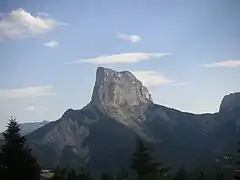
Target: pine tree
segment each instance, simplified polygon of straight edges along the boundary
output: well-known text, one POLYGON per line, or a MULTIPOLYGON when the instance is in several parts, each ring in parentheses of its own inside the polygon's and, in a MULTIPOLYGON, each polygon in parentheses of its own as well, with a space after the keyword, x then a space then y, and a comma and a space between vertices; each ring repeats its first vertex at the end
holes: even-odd
POLYGON ((160 164, 158 163, 152 162, 152 159, 148 151, 150 150, 139 137, 138 137, 136 141, 136 148, 132 158, 132 163, 131 168, 137 175, 139 180, 147 180, 151 179, 152 180, 156 179, 160 176, 161 176, 165 175, 168 170, 167 168, 160 168, 160 164))
POLYGON ((2 174, 1 178, 4 177, 3 179, 6 180, 15 180, 19 179, 30 180, 39 180, 40 178, 40 169, 37 163, 35 158, 31 155, 31 149, 27 148, 25 144, 26 140, 26 138, 20 134, 20 127, 15 118, 11 118, 7 126, 7 130, 3 133, 5 143, 1 146, 2 151, 1 158, 2 158, 1 165, 2 169, 2 174))

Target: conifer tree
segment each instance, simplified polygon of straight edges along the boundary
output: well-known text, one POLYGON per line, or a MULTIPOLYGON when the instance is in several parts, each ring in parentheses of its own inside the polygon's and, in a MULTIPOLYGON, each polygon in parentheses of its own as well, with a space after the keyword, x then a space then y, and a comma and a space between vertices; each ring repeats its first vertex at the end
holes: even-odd
POLYGON ((6 180, 16 180, 20 179, 29 180, 39 180, 40 178, 40 169, 37 163, 35 158, 31 155, 31 149, 27 148, 25 142, 26 142, 26 138, 20 134, 20 127, 16 120, 17 119, 11 118, 7 126, 7 130, 3 133, 4 137, 4 141, 5 141, 1 148, 2 152, 1 157, 1 162, 0 166, 2 167, 2 174, 1 178, 4 177, 3 179, 6 180))
POLYGON ((168 170, 167 168, 160 168, 160 164, 158 163, 153 162, 151 157, 149 153, 150 148, 146 146, 142 140, 138 137, 136 141, 136 148, 132 158, 132 162, 131 169, 137 174, 137 178, 140 180, 150 180, 148 179, 154 180, 166 174, 168 170))

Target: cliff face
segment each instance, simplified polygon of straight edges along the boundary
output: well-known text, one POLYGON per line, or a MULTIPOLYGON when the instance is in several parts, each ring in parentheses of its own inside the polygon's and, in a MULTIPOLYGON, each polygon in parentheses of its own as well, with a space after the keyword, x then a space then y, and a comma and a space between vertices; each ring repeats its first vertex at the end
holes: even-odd
POLYGON ((151 134, 147 129, 147 127, 142 122, 146 119, 144 114, 148 107, 153 104, 151 95, 148 90, 131 72, 127 71, 118 72, 104 67, 99 67, 97 70, 95 84, 90 105, 95 105, 101 109, 104 114, 122 123, 128 127, 132 129, 140 136, 146 138, 150 138, 151 134), (146 129, 143 133, 143 128, 146 129))
POLYGON ((101 67, 100 66, 97 70, 95 84, 92 96, 91 103, 104 106, 136 106, 138 105, 152 102, 152 99, 150 94, 147 88, 142 85, 141 81, 138 80, 131 72, 127 71, 119 72, 109 69, 101 67))
POLYGON ((97 69, 95 85, 90 103, 80 110, 75 110, 71 109, 67 110, 59 120, 50 123, 28 135, 28 143, 33 149, 39 159, 40 164, 46 167, 54 167, 57 165, 68 165, 77 167, 86 164, 94 171, 108 172, 116 168, 124 167, 128 167, 129 159, 134 149, 134 140, 137 135, 152 143, 154 150, 153 154, 158 161, 158 158, 172 166, 185 164, 188 167, 192 167, 197 160, 198 163, 207 161, 215 163, 215 158, 220 156, 226 152, 232 152, 236 147, 238 134, 240 128, 238 103, 239 93, 224 97, 220 109, 221 113, 197 115, 183 112, 177 110, 154 104, 150 94, 147 89, 132 73, 127 71, 119 72, 101 67, 97 69), (230 111, 224 111, 229 108, 234 108, 230 111))
POLYGON ((222 112, 231 110, 236 108, 240 108, 240 92, 235 92, 237 93, 232 93, 228 95, 224 96, 224 97, 221 103, 219 111, 222 112))

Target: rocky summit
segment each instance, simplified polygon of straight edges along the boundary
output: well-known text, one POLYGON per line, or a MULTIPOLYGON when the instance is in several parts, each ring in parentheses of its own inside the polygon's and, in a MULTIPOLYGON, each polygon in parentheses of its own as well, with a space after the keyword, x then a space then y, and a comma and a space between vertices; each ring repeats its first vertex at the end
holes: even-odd
POLYGON ((86 165, 94 172, 106 172, 113 171, 121 167, 128 167, 130 157, 134 150, 135 141, 136 135, 140 137, 151 144, 153 150, 153 154, 156 160, 163 161, 173 167, 181 166, 183 163, 188 169, 200 164, 215 164, 217 158, 221 163, 221 158, 228 152, 236 151, 239 132, 239 123, 240 109, 238 105, 240 102, 238 97, 239 93, 224 97, 220 109, 220 113, 208 114, 195 114, 178 111, 178 110, 154 104, 148 89, 129 71, 118 72, 104 67, 98 67, 96 74, 96 79, 91 101, 83 108, 79 110, 68 109, 59 119, 44 126, 27 135, 28 143, 33 149, 33 151, 38 158, 39 163, 44 167, 54 167, 58 165, 67 165, 75 167, 86 165), (224 111, 224 109, 231 109, 231 111, 224 111))
POLYGON ((132 73, 128 71, 118 72, 111 69, 108 69, 103 67, 99 67, 98 69, 97 67, 96 79, 94 88, 92 96, 91 103, 93 103, 102 106, 137 106, 141 104, 151 103, 152 99, 150 94, 148 90, 132 73))

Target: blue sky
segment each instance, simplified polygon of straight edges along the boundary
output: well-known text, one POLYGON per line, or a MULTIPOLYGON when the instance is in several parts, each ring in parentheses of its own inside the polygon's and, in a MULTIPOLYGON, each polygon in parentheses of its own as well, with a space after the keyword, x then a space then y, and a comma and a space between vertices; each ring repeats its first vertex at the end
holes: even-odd
POLYGON ((185 0, 180 1, 158 0, 117 0, 113 1, 107 0, 90 0, 86 1, 80 0, 43 0, 39 1, 25 0, 0 0, 0 120, 0 130, 4 129, 9 116, 15 116, 20 122, 31 121, 56 120, 69 108, 79 109, 89 102, 94 84, 96 67, 103 66, 117 70, 130 70, 148 87, 156 103, 186 111, 198 113, 207 112, 216 112, 223 96, 232 92, 240 91, 240 5, 240 0, 203 0, 199 1, 185 0))

